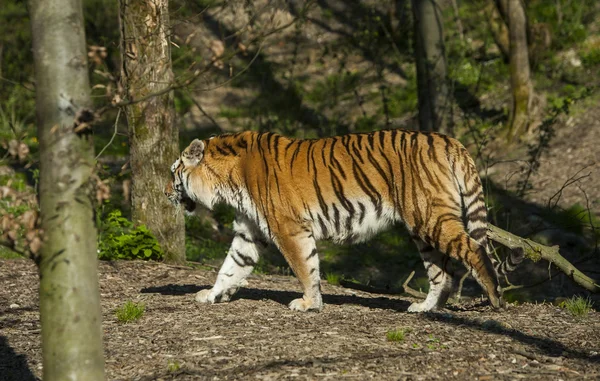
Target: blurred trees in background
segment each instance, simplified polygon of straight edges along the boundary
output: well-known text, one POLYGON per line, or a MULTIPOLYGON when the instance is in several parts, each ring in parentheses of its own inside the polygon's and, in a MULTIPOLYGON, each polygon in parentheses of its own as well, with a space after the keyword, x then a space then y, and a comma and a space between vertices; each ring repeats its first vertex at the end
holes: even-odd
MULTIPOLYGON (((96 228, 94 222, 94 208, 95 198, 93 175, 95 166, 92 127, 94 116, 91 103, 82 8, 79 0, 29 0, 28 7, 30 12, 35 68, 35 86, 40 165, 39 194, 43 243, 37 260, 40 274, 40 312, 42 335, 44 380, 104 380, 104 365, 97 265, 96 228)), ((39 248, 30 245, 31 251, 36 254, 39 248)))
POLYGON ((415 56, 417 75, 417 82, 419 106, 419 126, 422 131, 435 131, 449 135, 453 135, 452 126, 451 104, 452 100, 448 85, 446 56, 443 29, 444 24, 440 2, 435 0, 412 0, 415 30, 414 35, 415 56))
POLYGON ((508 22, 509 38, 509 57, 512 93, 512 105, 509 119, 508 134, 508 139, 511 140, 515 137, 519 137, 522 133, 526 132, 529 124, 531 105, 533 94, 532 84, 530 78, 530 74, 529 55, 527 37, 527 20, 522 0, 498 0, 497 3, 505 15, 508 22))

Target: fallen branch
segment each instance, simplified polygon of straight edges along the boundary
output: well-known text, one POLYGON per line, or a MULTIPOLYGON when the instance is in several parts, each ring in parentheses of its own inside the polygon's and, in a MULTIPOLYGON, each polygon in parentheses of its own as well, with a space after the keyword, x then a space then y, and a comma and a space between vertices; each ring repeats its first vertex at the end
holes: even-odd
POLYGON ((596 293, 600 292, 600 286, 592 279, 584 274, 574 266, 570 262, 560 255, 558 246, 546 246, 525 238, 520 237, 488 223, 488 230, 487 232, 488 238, 512 250, 518 249, 523 250, 524 256, 534 262, 543 259, 551 263, 564 273, 576 283, 587 290, 596 293))

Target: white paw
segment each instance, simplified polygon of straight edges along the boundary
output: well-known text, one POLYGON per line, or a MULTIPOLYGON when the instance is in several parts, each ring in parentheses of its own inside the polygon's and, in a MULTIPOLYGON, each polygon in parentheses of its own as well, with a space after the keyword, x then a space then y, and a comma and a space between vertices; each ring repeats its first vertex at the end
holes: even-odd
POLYGON ((205 303, 212 304, 215 302, 214 295, 212 295, 212 289, 205 289, 196 293, 195 300, 200 303, 205 303))
POLYGON ((417 303, 415 302, 410 305, 407 311, 411 313, 423 312, 427 312, 432 311, 436 309, 436 305, 431 305, 425 302, 417 303))
POLYGON ((304 312, 309 311, 313 311, 317 312, 322 310, 323 305, 321 300, 308 300, 308 301, 303 298, 298 298, 289 303, 289 308, 292 310, 304 312))

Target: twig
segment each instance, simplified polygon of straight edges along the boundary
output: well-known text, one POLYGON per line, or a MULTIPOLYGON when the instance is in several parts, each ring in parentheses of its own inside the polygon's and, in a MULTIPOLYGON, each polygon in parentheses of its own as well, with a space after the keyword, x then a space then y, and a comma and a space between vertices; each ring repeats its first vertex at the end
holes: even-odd
POLYGON ((405 293, 406 293, 417 298, 424 299, 425 299, 427 295, 426 294, 419 291, 417 291, 411 288, 408 284, 415 274, 415 273, 414 269, 409 275, 405 281, 402 286, 405 293))
POLYGON ((112 143, 117 134, 119 118, 121 113, 122 108, 119 108, 118 111, 114 125, 114 132, 110 140, 109 141, 102 149, 97 155, 94 160, 98 160, 98 159, 101 155, 112 143))
POLYGON ((205 111, 201 105, 194 97, 192 93, 188 90, 187 93, 191 100, 194 104, 204 116, 210 120, 214 125, 216 127, 222 132, 223 132, 223 128, 218 124, 214 118, 205 111))
POLYGON ((548 202, 547 207, 551 209, 556 207, 562 196, 563 191, 568 187, 573 184, 578 182, 578 181, 588 177, 591 175, 591 172, 585 175, 577 176, 583 171, 591 166, 595 165, 595 163, 587 165, 576 172, 574 175, 567 179, 557 192, 553 196, 549 198, 548 202), (554 205, 550 206, 551 202, 554 205))
POLYGON ((468 270, 461 278, 459 281, 459 284, 457 289, 455 298, 458 300, 460 300, 462 295, 461 296, 464 282, 468 277, 470 274, 470 272, 468 270))

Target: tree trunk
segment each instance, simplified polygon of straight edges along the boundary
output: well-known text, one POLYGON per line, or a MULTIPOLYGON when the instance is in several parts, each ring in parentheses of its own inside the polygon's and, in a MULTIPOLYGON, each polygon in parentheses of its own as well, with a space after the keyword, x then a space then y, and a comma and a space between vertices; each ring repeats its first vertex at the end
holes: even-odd
POLYGON ((38 264, 40 276, 40 314, 42 334, 43 380, 104 380, 104 370, 100 305, 97 271, 97 247, 90 179, 95 164, 92 137, 88 124, 92 118, 85 37, 81 4, 79 0, 28 0, 31 21, 36 81, 36 107, 40 153, 40 204, 44 242, 38 264))
POLYGON ((529 113, 532 94, 532 87, 530 77, 530 73, 529 56, 527 42, 527 24, 525 12, 523 5, 520 0, 507 0, 508 11, 510 50, 509 64, 510 66, 512 97, 513 96, 508 133, 508 140, 510 141, 524 132, 526 132, 529 124, 529 113))
POLYGON ((424 131, 436 131, 447 134, 452 136, 451 114, 450 116, 451 105, 447 82, 447 68, 444 45, 442 12, 439 3, 435 0, 412 0, 412 5, 415 29, 414 35, 415 41, 415 55, 417 71, 419 116, 420 129, 424 131))
POLYGON ((485 10, 491 33, 494 40, 506 62, 508 62, 510 54, 510 41, 508 29, 506 23, 501 14, 497 6, 493 1, 490 0, 485 10))
POLYGON ((122 79, 126 100, 133 103, 125 107, 129 127, 130 161, 132 172, 131 200, 133 221, 137 224, 145 224, 156 237, 165 253, 165 262, 180 263, 185 261, 185 232, 183 215, 181 211, 176 212, 163 193, 164 186, 170 178, 170 166, 179 155, 178 132, 175 120, 173 92, 165 90, 174 83, 171 65, 168 0, 144 0, 140 1, 120 0, 120 10, 122 63, 122 79), (159 92, 160 94, 139 102, 135 101, 159 92))

